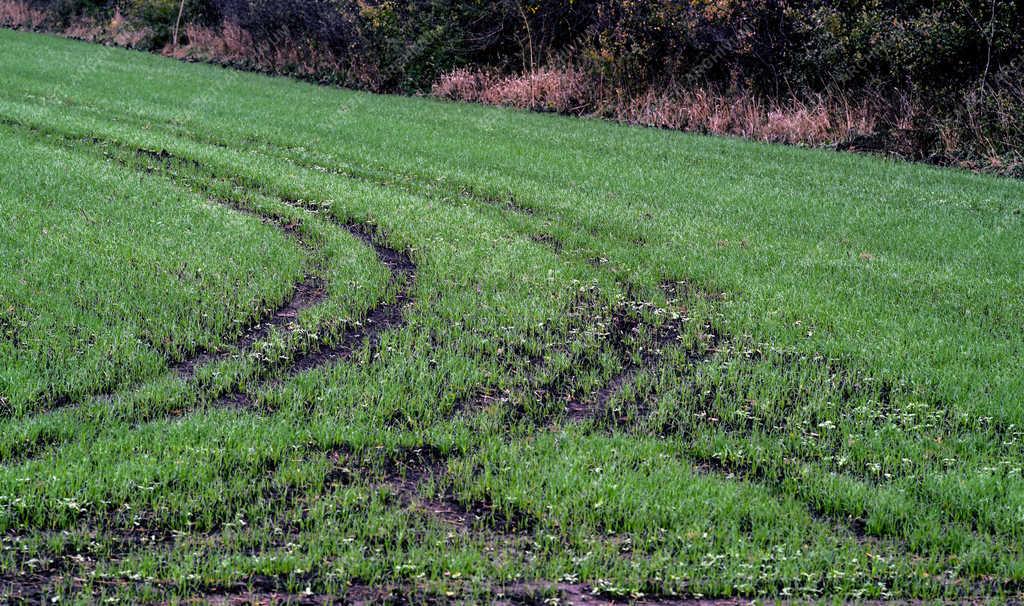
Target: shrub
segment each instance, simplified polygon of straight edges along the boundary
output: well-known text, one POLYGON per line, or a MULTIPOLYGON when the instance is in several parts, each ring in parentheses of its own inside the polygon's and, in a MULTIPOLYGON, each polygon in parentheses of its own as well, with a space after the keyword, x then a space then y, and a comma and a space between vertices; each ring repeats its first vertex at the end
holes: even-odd
MULTIPOLYGON (((845 141, 851 148, 880 150, 932 161, 1018 166, 1024 106, 1020 93, 1024 52, 1024 5, 1006 0, 687 0, 493 0, 186 0, 183 46, 166 52, 375 91, 412 93, 428 90, 439 96, 548 111, 595 114, 626 121, 809 143, 845 141)), ((44 24, 82 38, 140 47, 161 47, 169 41, 179 0, 2 0, 1 21, 9 26, 37 28, 44 24)))
POLYGON ((26 3, 18 0, 0 0, 0 26, 13 28, 34 30, 42 27, 47 20, 47 14, 42 11, 34 9, 26 3))

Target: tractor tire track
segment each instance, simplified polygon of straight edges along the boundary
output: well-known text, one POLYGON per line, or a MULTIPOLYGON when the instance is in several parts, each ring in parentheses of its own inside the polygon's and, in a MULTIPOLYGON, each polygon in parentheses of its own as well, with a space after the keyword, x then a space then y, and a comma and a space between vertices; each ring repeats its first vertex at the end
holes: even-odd
MULTIPOLYGON (((320 304, 326 299, 327 293, 323 280, 317 276, 308 274, 294 286, 291 295, 275 309, 263 315, 244 329, 242 335, 226 346, 223 351, 213 351, 201 349, 177 361, 168 361, 168 367, 186 382, 192 379, 199 368, 209 363, 226 358, 234 351, 245 351, 270 334, 271 330, 276 328, 290 332, 295 329, 289 327, 302 310, 320 304)), ((204 195, 168 173, 175 163, 186 165, 198 171, 202 168, 197 162, 176 156, 164 150, 155 151, 141 148, 131 148, 122 144, 93 137, 82 139, 77 139, 67 135, 30 126, 14 120, 0 117, 0 124, 42 135, 50 134, 66 147, 72 148, 77 144, 95 147, 107 144, 130 152, 139 158, 144 158, 158 163, 171 181, 199 195, 204 195)), ((309 255, 315 252, 304 239, 297 225, 284 223, 285 218, 265 215, 246 208, 231 200, 205 195, 208 202, 254 218, 265 224, 274 226, 285 235, 297 241, 298 245, 309 255)), ((65 396, 57 398, 40 413, 80 405, 82 401, 76 402, 65 396)), ((112 400, 117 391, 105 391, 86 396, 86 400, 112 400)), ((136 389, 154 377, 146 377, 139 381, 119 387, 118 391, 136 389)), ((124 158, 112 157, 115 161, 130 169, 139 169, 124 158)), ((144 172, 153 173, 155 168, 143 167, 144 172)), ((151 347, 159 351, 159 347, 151 343, 151 347)))
POLYGON ((226 351, 214 352, 202 351, 173 365, 170 368, 184 380, 191 380, 202 366, 227 358, 234 352, 245 352, 264 339, 275 329, 285 334, 295 331, 294 322, 301 311, 315 306, 323 302, 327 295, 324 280, 314 275, 306 275, 302 281, 295 285, 291 296, 280 306, 251 326, 235 341, 226 347, 226 351))
MULTIPOLYGON (((181 378, 188 381, 194 378, 197 370, 203 366, 229 357, 235 352, 245 352, 270 335, 274 328, 287 335, 296 329, 295 322, 300 312, 325 302, 328 294, 326 284, 322 278, 313 274, 306 274, 303 279, 294 286, 290 296, 275 309, 261 316, 256 322, 249 325, 239 337, 220 351, 200 351, 172 365, 171 369, 181 378)), ((257 218, 263 223, 277 227, 283 234, 296 241, 309 258, 315 256, 316 252, 302 236, 299 225, 284 222, 282 217, 268 216, 254 212, 234 202, 216 197, 206 196, 207 201, 217 204, 236 212, 257 218)), ((156 157, 166 158, 166 155, 156 157)), ((202 193, 191 189, 198 194, 202 193)))
MULTIPOLYGON (((376 349, 384 332, 405 324, 405 312, 413 303, 412 291, 416 280, 417 267, 408 252, 392 248, 383 243, 377 227, 370 222, 340 221, 330 214, 318 212, 300 201, 257 190, 232 175, 222 175, 189 158, 184 158, 167 151, 133 150, 138 154, 159 162, 174 182, 185 181, 170 174, 176 164, 185 167, 200 175, 215 179, 223 177, 244 193, 265 195, 288 207, 314 214, 336 228, 347 232, 372 250, 379 260, 390 272, 389 285, 398 288, 394 302, 379 304, 369 310, 363 320, 345 329, 337 338, 334 344, 298 356, 284 373, 288 376, 293 376, 349 357, 364 344, 371 349, 376 349)), ((271 328, 285 326, 302 309, 322 302, 327 297, 321 281, 314 277, 298 285, 294 299, 279 309, 266 321, 251 327, 238 341, 235 349, 247 349, 267 335, 271 328)), ((245 393, 235 392, 221 397, 217 402, 237 408, 247 406, 251 401, 245 393)), ((186 373, 207 361, 201 357, 196 361, 185 365, 180 369, 186 373)), ((302 240, 297 231, 281 226, 286 233, 299 239, 306 250, 313 251, 302 240)), ((228 201, 228 207, 247 212, 228 201)), ((187 183, 183 183, 198 194, 204 194, 187 183)))
MULTIPOLYGON (((398 288, 393 301, 379 303, 368 311, 363 320, 348 325, 326 346, 303 353, 294 358, 284 370, 283 377, 263 382, 257 389, 279 384, 285 379, 348 359, 357 351, 365 347, 374 355, 385 332, 397 329, 407 324, 406 313, 414 303, 413 290, 417 275, 417 267, 408 252, 392 248, 382 243, 376 227, 371 223, 341 222, 329 219, 331 223, 349 233, 374 251, 378 260, 390 271, 389 285, 398 288)), ((239 409, 252 409, 255 401, 249 392, 240 390, 227 393, 216 400, 213 405, 218 408, 239 409)), ((283 199, 284 203, 297 208, 304 208, 300 203, 283 199)))
MULTIPOLYGON (((683 324, 688 321, 685 310, 680 316, 670 319, 657 328, 628 313, 615 309, 609 311, 610 327, 604 344, 620 361, 622 368, 600 387, 580 398, 575 398, 575 386, 570 382, 566 382, 553 391, 545 391, 537 385, 531 385, 543 401, 560 404, 565 414, 548 419, 547 429, 556 429, 560 419, 573 423, 606 420, 610 426, 628 429, 631 424, 625 419, 607 418, 611 413, 608 405, 642 373, 657 369, 664 356, 664 350, 677 344, 683 334, 683 324), (636 338, 643 330, 656 330, 648 342, 637 343, 636 338), (635 350, 639 354, 640 362, 635 362, 632 354, 635 350)), ((706 476, 727 479, 737 479, 766 487, 781 496, 774 484, 763 472, 752 468, 730 465, 726 462, 704 458, 695 461, 695 470, 706 476)), ((867 533, 862 520, 830 513, 803 499, 798 500, 806 506, 810 517, 861 544, 875 544, 878 540, 867 533)), ((722 333, 709 323, 704 323, 699 334, 699 344, 692 346, 684 352, 688 364, 698 364, 709 360, 726 349, 730 336, 722 333)), ((468 401, 457 405, 457 411, 480 409, 497 398, 478 392, 468 401)), ((683 293, 682 302, 695 296, 710 301, 713 296, 691 288, 683 293)), ((545 366, 543 360, 532 360, 531 367, 537 373, 545 366)), ((663 284, 662 288, 670 298, 675 300, 676 290, 663 284)), ((645 410, 640 413, 645 415, 650 413, 645 410)))
POLYGON ((351 452, 334 450, 327 455, 333 466, 327 477, 328 483, 335 485, 350 485, 361 479, 372 488, 387 490, 401 507, 424 515, 429 518, 467 533, 476 533, 489 538, 497 537, 505 542, 529 539, 530 534, 541 522, 525 511, 504 512, 486 499, 478 499, 465 502, 446 486, 438 496, 424 497, 422 488, 433 482, 444 482, 447 472, 447 463, 451 456, 430 445, 419 447, 407 447, 369 459, 355 455, 351 452))
POLYGON ((391 248, 382 243, 376 227, 369 223, 340 223, 333 221, 374 251, 378 259, 390 272, 389 284, 398 288, 394 301, 379 304, 368 312, 364 320, 346 329, 339 337, 336 343, 320 350, 308 353, 294 360, 288 371, 290 377, 350 357, 361 345, 376 351, 384 332, 398 328, 406 323, 406 312, 415 303, 412 293, 417 277, 417 267, 408 252, 391 248))
MULTIPOLYGON (((364 319, 345 329, 331 345, 299 356, 284 373, 289 377, 347 358, 364 345, 372 349, 377 348, 384 332, 404 325, 406 312, 413 302, 412 291, 418 269, 408 252, 391 248, 381 242, 377 229, 373 224, 351 221, 343 222, 298 202, 249 187, 234 175, 219 174, 195 161, 161 149, 155 151, 93 137, 82 138, 32 126, 0 117, 0 123, 48 138, 61 146, 85 152, 120 163, 130 169, 150 174, 158 173, 176 185, 204 197, 207 201, 256 218, 262 222, 274 225, 286 235, 297 240, 303 249, 311 253, 316 252, 303 238, 297 225, 288 222, 288 217, 262 214, 245 207, 239 202, 214 196, 202 186, 205 179, 225 179, 243 193, 259 193, 290 207, 321 217, 334 227, 345 231, 371 248, 390 274, 389 281, 398 291, 394 301, 380 303, 368 311, 364 319), (179 174, 177 169, 194 172, 193 178, 179 174)), ((222 351, 201 350, 179 361, 168 363, 169 369, 186 382, 193 383, 198 370, 206 365, 250 349, 269 335, 274 328, 289 334, 295 331, 294 320, 302 310, 321 304, 327 297, 326 284, 317 276, 308 274, 293 289, 291 296, 279 306, 246 328, 241 336, 222 351)), ((69 438, 47 440, 45 445, 29 444, 1 462, 6 466, 40 456, 50 448, 65 443, 69 438)), ((251 408, 252 400, 247 393, 236 389, 216 399, 212 405, 240 409, 251 408)), ((112 400, 117 392, 95 394, 77 403, 68 399, 61 408, 76 407, 88 401, 112 400)), ((137 426, 154 419, 145 416, 130 425, 137 426)), ((127 387, 134 390, 145 384, 151 377, 127 387)))
MULTIPOLYGON (((135 154, 154 160, 162 166, 167 177, 201 195, 205 193, 171 173, 175 165, 187 168, 199 175, 226 179, 244 193, 266 195, 286 206, 316 215, 335 227, 345 231, 373 250, 378 259, 390 272, 389 283, 398 287, 398 292, 393 302, 379 304, 368 311, 364 320, 344 330, 333 345, 300 355, 285 372, 287 376, 293 376, 348 357, 364 343, 371 348, 377 347, 383 332, 404 325, 406 309, 413 303, 412 290, 416 279, 417 267, 408 252, 391 248, 382 243, 377 227, 370 223, 350 221, 342 222, 325 213, 318 213, 301 202, 257 190, 232 175, 222 175, 189 158, 185 158, 162 149, 157 151, 132 149, 135 154)), ((323 281, 315 276, 308 276, 295 289, 292 298, 262 321, 250 327, 231 349, 244 351, 266 337, 272 328, 286 329, 300 311, 324 302, 327 295, 323 281)), ((222 356, 203 353, 175 366, 177 373, 191 379, 197 368, 222 356)), ((241 392, 233 392, 219 398, 218 403, 242 407, 248 404, 249 397, 241 392)), ((288 235, 297 238, 305 250, 313 252, 294 226, 286 226, 277 221, 279 227, 288 235)), ((244 213, 255 214, 229 201, 207 197, 213 201, 244 213)))
MULTIPOLYGON (((413 303, 412 291, 417 277, 417 266, 408 252, 392 248, 383 243, 377 227, 370 222, 340 221, 330 214, 318 212, 300 201, 257 190, 234 176, 220 174, 189 158, 181 157, 165 150, 155 151, 134 149, 135 154, 157 161, 164 170, 165 176, 201 195, 205 194, 188 180, 173 174, 174 166, 181 166, 209 179, 225 179, 244 194, 265 195, 286 206, 317 216, 337 229, 346 231, 373 251, 378 259, 389 271, 389 285, 398 288, 394 301, 380 303, 370 309, 363 320, 349 325, 327 346, 298 355, 283 372, 285 377, 291 377, 348 358, 363 346, 376 351, 384 332, 406 324, 405 312, 413 303)), ((310 276, 296 287, 293 298, 263 321, 249 328, 232 349, 245 351, 266 337, 274 327, 289 333, 295 330, 288 327, 301 310, 321 303, 327 296, 325 285, 318 277, 310 276)), ((253 408, 253 398, 247 390, 233 390, 219 397, 212 403, 213 407, 240 410, 253 408)), ((182 378, 193 378, 196 368, 226 356, 202 353, 184 364, 179 364, 175 369, 182 378)), ((307 251, 313 252, 293 226, 282 226, 286 234, 297 238, 307 251)), ((258 388, 282 382, 280 378, 274 381, 263 381, 258 388)), ((235 204, 226 202, 229 207, 246 212, 235 204)), ((213 199, 224 205, 223 200, 213 199)))

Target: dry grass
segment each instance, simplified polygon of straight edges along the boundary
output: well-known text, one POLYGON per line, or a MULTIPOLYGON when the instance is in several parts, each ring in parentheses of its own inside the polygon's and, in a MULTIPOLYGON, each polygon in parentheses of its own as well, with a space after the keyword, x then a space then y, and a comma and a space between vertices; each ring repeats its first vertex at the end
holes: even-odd
POLYGON ((722 135, 734 135, 761 141, 795 144, 824 145, 875 133, 878 125, 878 112, 869 102, 853 103, 839 95, 821 95, 808 99, 793 98, 783 102, 763 100, 746 93, 723 94, 708 88, 662 92, 652 91, 633 97, 602 98, 584 74, 570 68, 561 70, 544 68, 521 75, 500 77, 465 69, 456 70, 442 77, 432 88, 432 94, 437 97, 533 110, 608 117, 625 123, 722 135))
POLYGON ((593 94, 584 74, 572 69, 540 68, 522 75, 510 76, 495 76, 484 72, 465 69, 458 69, 440 78, 432 88, 432 95, 443 98, 519 108, 536 111, 549 111, 571 114, 586 113, 588 108, 593 102, 593 94))
POLYGON ((220 29, 188 24, 185 28, 186 45, 176 48, 168 47, 164 49, 164 54, 180 58, 200 58, 225 63, 236 63, 251 60, 256 46, 250 33, 242 28, 235 24, 225 22, 220 29))
POLYGON ((46 21, 47 17, 44 12, 34 9, 26 3, 16 0, 0 0, 0 26, 21 29, 36 30, 41 28, 46 21))
POLYGON ((767 99, 745 92, 726 92, 707 86, 660 91, 652 90, 631 97, 617 91, 609 93, 581 71, 569 67, 560 69, 544 68, 518 75, 504 76, 472 69, 457 69, 441 77, 431 88, 433 97, 531 110, 602 117, 625 123, 718 135, 736 136, 764 142, 814 146, 832 146, 853 151, 880 152, 910 160, 959 165, 966 168, 1015 175, 1024 173, 1024 161, 1019 153, 999 154, 996 150, 1017 148, 1015 140, 1024 129, 1019 109, 1024 103, 1024 88, 1017 81, 1001 82, 1000 97, 980 99, 981 92, 965 94, 960 119, 948 124, 937 121, 917 102, 904 94, 893 98, 865 95, 855 101, 838 91, 798 98, 767 99))
POLYGON ((463 68, 458 68, 449 73, 442 76, 432 87, 432 96, 446 99, 473 102, 480 101, 480 95, 482 91, 489 87, 491 78, 484 72, 463 68))
POLYGON ((153 29, 149 27, 137 27, 122 17, 120 10, 116 10, 112 18, 108 21, 100 21, 87 17, 81 17, 74 20, 63 30, 63 35, 70 38, 91 42, 95 42, 136 49, 152 49, 155 36, 153 29))
POLYGON ((381 78, 378 71, 363 59, 358 57, 341 58, 337 54, 304 40, 282 35, 270 42, 257 42, 249 31, 233 22, 223 22, 220 27, 207 27, 190 24, 184 28, 186 44, 176 48, 169 45, 163 49, 163 54, 181 59, 199 60, 245 67, 259 71, 311 79, 321 80, 328 76, 338 76, 339 83, 372 90, 380 90, 381 78))

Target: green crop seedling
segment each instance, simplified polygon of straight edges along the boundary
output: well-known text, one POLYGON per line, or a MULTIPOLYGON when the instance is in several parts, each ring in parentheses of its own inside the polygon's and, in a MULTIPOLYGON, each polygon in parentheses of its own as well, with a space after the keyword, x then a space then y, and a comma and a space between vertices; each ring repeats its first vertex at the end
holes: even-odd
POLYGON ((373 96, 35 35, 0 32, 0 601, 298 603, 677 599, 1014 599, 1024 583, 1024 183, 868 157, 766 145, 421 99, 373 96))

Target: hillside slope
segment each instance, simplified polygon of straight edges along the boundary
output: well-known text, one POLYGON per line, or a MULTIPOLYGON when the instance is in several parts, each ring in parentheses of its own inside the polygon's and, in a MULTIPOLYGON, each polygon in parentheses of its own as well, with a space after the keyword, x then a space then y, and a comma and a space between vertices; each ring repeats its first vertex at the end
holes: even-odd
POLYGON ((1018 595, 1024 576, 1024 454, 1024 183, 870 158, 320 87, 42 36, 0 31, 0 250, 6 269, 0 280, 0 594, 27 600, 56 593, 147 602, 184 598, 275 601, 497 599, 737 596, 972 598, 1018 595))

